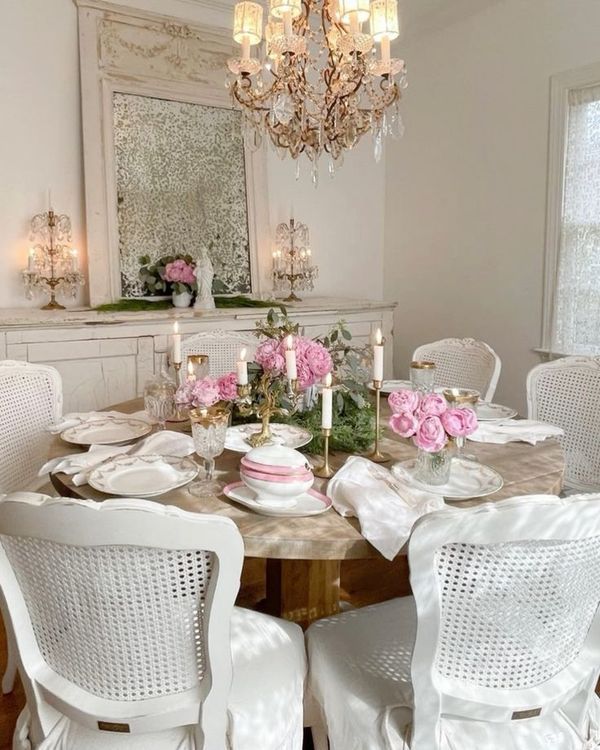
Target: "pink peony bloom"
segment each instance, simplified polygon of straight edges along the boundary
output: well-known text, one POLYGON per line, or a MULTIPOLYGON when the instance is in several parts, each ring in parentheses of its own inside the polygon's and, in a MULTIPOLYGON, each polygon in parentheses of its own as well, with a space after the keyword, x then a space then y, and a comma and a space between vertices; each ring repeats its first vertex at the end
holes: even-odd
POLYGON ((434 416, 439 417, 447 410, 448 406, 446 401, 441 394, 430 393, 425 395, 421 398, 418 410, 421 417, 434 416))
POLYGON ((476 413, 473 409, 467 407, 463 407, 462 410, 464 414, 465 428, 465 436, 468 436, 472 434, 477 430, 478 426, 478 421, 476 413))
POLYGON ((419 394, 415 391, 408 389, 403 389, 390 393, 388 397, 388 402, 392 410, 395 414, 406 413, 414 413, 419 404, 419 394))
POLYGON ((220 399, 220 391, 218 382, 214 378, 208 377, 195 381, 191 390, 192 400, 192 405, 199 408, 207 408, 217 403, 220 399))
POLYGON ((410 413, 405 412, 403 413, 397 413, 393 414, 389 421, 389 425, 393 431, 402 437, 406 438, 411 437, 415 434, 419 426, 419 423, 416 417, 410 413))
POLYGON ((443 414, 441 418, 445 429, 448 434, 454 437, 465 437, 473 433, 477 428, 477 418, 474 411, 469 408, 452 408, 443 414))
POLYGON ((164 277, 166 281, 173 282, 179 282, 191 285, 195 283, 194 266, 182 259, 178 259, 173 261, 165 266, 164 277))
POLYGON ((259 345, 256 351, 255 358, 256 362, 265 370, 273 371, 275 374, 285 372, 285 358, 281 351, 280 342, 275 339, 268 339, 259 345))
POLYGON ((414 441, 417 447, 427 452, 434 453, 439 452, 445 445, 447 441, 447 436, 439 416, 431 415, 433 416, 426 416, 420 423, 415 434, 414 441))
POLYGON ((311 386, 317 381, 315 376, 304 359, 297 359, 297 367, 298 385, 301 390, 305 390, 311 386))
POLYGON ((177 404, 181 405, 190 406, 192 402, 192 392, 195 381, 190 381, 186 380, 177 390, 175 396, 175 400, 177 404))
POLYGON ((318 342, 313 341, 307 346, 303 356, 306 360, 309 367, 315 377, 319 379, 331 372, 333 365, 332 359, 330 353, 323 345, 318 342))
POLYGON ((218 384, 220 396, 220 400, 231 401, 235 400, 237 397, 237 372, 231 372, 218 378, 218 384))

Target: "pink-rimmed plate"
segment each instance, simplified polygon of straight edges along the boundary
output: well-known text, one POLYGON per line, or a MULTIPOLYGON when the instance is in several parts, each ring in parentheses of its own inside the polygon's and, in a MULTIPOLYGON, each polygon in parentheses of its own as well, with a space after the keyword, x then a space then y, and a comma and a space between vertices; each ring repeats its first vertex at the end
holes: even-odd
POLYGON ((273 507, 256 502, 256 493, 240 481, 229 484, 223 489, 223 494, 230 499, 253 510, 259 514, 267 516, 300 517, 318 515, 327 511, 332 505, 330 498, 313 489, 301 495, 293 507, 273 507))

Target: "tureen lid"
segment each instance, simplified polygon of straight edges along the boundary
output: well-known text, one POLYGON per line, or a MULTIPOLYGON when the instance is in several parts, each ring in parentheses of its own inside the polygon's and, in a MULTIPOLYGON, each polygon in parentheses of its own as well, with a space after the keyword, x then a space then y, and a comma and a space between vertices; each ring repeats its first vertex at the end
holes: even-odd
POLYGON ((255 464, 260 464, 266 466, 281 467, 302 469, 307 468, 307 459, 303 454, 296 450, 277 444, 254 448, 246 453, 242 462, 246 460, 255 464))

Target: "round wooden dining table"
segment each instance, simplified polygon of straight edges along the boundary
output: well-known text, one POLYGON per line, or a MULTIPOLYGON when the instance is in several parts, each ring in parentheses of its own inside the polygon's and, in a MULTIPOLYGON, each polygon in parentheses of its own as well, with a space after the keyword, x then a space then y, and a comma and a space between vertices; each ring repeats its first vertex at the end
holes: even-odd
MULTIPOLYGON (((340 580, 343 561, 347 561, 353 573, 353 586, 370 585, 368 578, 370 569, 373 586, 389 565, 361 534, 357 519, 340 516, 333 508, 318 516, 294 518, 279 518, 260 515, 222 496, 198 500, 184 487, 151 499, 189 511, 226 516, 233 520, 243 537, 246 557, 266 559, 266 600, 262 603, 265 611, 294 621, 305 627, 316 619, 338 612, 340 603, 340 580)), ((558 494, 563 487, 564 457, 560 444, 554 439, 547 439, 534 446, 518 442, 501 445, 469 442, 469 449, 481 462, 494 468, 504 479, 504 487, 488 497, 451 502, 453 506, 465 507, 520 495, 549 493, 558 494)), ((63 496, 102 500, 109 497, 88 485, 74 486, 71 477, 63 473, 50 474, 53 486, 63 496)), ((397 461, 414 457, 415 449, 408 441, 400 439, 387 430, 379 445, 397 461)), ((240 454, 226 451, 217 460, 217 478, 226 483, 238 480, 240 454)), ((51 444, 50 458, 73 453, 75 447, 64 442, 57 436, 51 444)), ((142 399, 136 399, 110 408, 127 413, 143 409, 142 399)), ((332 455, 330 462, 335 469, 346 460, 347 454, 332 455)), ((407 580, 406 548, 400 552, 400 568, 407 580)), ((325 480, 317 479, 315 488, 325 491, 325 480)), ((171 422, 169 429, 182 430, 181 425, 171 422)), ((395 587, 390 593, 399 593, 395 587)))

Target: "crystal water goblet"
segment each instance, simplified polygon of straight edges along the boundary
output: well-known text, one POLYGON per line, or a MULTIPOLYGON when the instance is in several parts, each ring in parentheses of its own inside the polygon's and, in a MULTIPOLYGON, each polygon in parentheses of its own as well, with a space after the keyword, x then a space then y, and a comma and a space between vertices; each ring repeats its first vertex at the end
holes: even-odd
POLYGON ((229 424, 230 414, 228 410, 220 408, 213 409, 197 409, 190 412, 193 440, 196 453, 204 461, 205 477, 189 485, 189 492, 195 496, 207 498, 220 494, 223 488, 222 484, 214 479, 215 459, 223 453, 225 446, 226 431, 229 424))
POLYGON ((436 368, 435 363, 428 361, 412 361, 410 365, 410 379, 413 389, 422 393, 429 393, 433 391, 435 378, 436 368))

